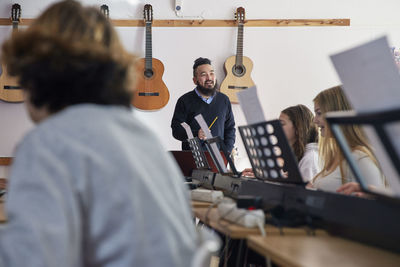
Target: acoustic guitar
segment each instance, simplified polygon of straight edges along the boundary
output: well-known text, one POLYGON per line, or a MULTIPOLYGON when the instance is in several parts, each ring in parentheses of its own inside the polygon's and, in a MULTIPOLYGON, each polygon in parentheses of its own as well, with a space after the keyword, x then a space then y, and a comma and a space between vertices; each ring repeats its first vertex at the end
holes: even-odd
POLYGON ((102 6, 101 4, 100 10, 107 19, 109 19, 109 7, 107 5, 103 4, 102 6))
POLYGON ((161 61, 152 57, 152 37, 151 30, 153 18, 153 12, 152 7, 149 3, 144 6, 144 18, 146 30, 145 58, 139 59, 137 63, 137 81, 132 104, 135 107, 142 110, 158 110, 164 107, 168 103, 170 95, 166 86, 162 79, 162 76, 164 72, 164 67, 161 61))
MULTIPOLYGON (((2 63, 1 67, 0 84, 0 99, 7 102, 11 102, 15 103, 24 101, 24 93, 22 89, 18 84, 17 79, 14 77, 9 76, 6 67, 2 63)), ((13 28, 13 33, 18 30, 18 25, 20 21, 21 13, 21 6, 18 4, 13 4, 11 11, 11 16, 13 28)))
POLYGON ((226 76, 222 83, 221 82, 220 91, 228 96, 232 104, 233 103, 238 103, 238 99, 236 93, 242 90, 246 89, 255 85, 251 77, 251 72, 253 67, 253 63, 251 59, 243 55, 243 36, 245 16, 245 9, 242 7, 238 7, 235 14, 238 26, 237 45, 237 52, 235 56, 232 56, 225 60, 224 68, 226 76))

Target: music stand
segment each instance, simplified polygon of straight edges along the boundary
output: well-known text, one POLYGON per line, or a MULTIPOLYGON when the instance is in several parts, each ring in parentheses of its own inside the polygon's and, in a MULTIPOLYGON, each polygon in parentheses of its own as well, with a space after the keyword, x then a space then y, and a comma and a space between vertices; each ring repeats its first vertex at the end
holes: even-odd
POLYGON ((199 182, 201 186, 210 189, 214 189, 213 183, 214 185, 215 173, 211 169, 204 152, 202 149, 199 138, 195 137, 188 140, 189 144, 196 167, 192 172, 192 179, 193 179, 199 182))
POLYGON ((262 180, 285 183, 300 184, 305 184, 302 178, 299 170, 297 161, 283 131, 281 124, 279 120, 274 120, 238 127, 242 139, 256 178, 262 180))
POLYGON ((351 112, 332 113, 327 115, 326 119, 330 126, 333 134, 358 183, 360 184, 361 189, 365 192, 376 196, 393 197, 393 192, 379 190, 375 191, 370 189, 357 163, 352 155, 352 152, 341 129, 341 125, 346 125, 351 124, 371 126, 373 128, 385 150, 391 163, 391 167, 395 170, 394 174, 397 174, 397 180, 391 180, 396 183, 395 185, 398 190, 399 189, 400 183, 400 160, 392 140, 389 136, 386 126, 391 123, 400 121, 400 109, 381 112, 367 113, 356 115, 351 112))
POLYGON ((243 179, 240 178, 241 174, 237 172, 236 168, 230 156, 227 152, 226 148, 220 137, 218 136, 212 138, 208 138, 205 140, 205 144, 208 151, 211 156, 211 158, 215 165, 218 169, 218 173, 216 173, 213 184, 214 188, 223 191, 225 196, 228 196, 235 199, 239 194, 240 189, 243 179), (217 155, 214 153, 220 153, 220 150, 215 151, 212 147, 213 144, 216 144, 216 147, 220 147, 222 151, 223 155, 227 160, 231 168, 231 172, 227 172, 225 166, 221 166, 222 162, 217 159, 217 155))
POLYGON ((205 169, 209 170, 211 169, 209 165, 205 155, 202 149, 199 138, 197 137, 193 137, 195 138, 187 139, 196 165, 197 169, 205 169))
POLYGON ((219 136, 214 137, 206 139, 205 142, 206 147, 210 154, 212 159, 218 170, 220 174, 229 174, 234 176, 232 177, 236 177, 239 178, 241 175, 237 170, 230 156, 226 150, 226 148, 224 144, 219 136), (224 169, 218 161, 213 149, 211 148, 211 144, 214 144, 213 143, 217 144, 217 148, 219 146, 221 149, 231 168, 232 172, 233 173, 228 173, 224 171, 224 169))

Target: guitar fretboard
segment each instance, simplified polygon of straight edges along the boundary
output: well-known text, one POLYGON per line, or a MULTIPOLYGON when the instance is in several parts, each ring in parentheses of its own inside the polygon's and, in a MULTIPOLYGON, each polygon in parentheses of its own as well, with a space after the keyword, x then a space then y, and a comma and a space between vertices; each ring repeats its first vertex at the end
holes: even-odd
POLYGON ((146 35, 145 54, 145 66, 146 70, 152 70, 152 25, 151 27, 152 23, 150 22, 146 22, 146 35))
POLYGON ((18 28, 19 21, 18 23, 18 21, 14 21, 12 22, 13 30, 17 30, 18 28))
POLYGON ((242 23, 239 23, 238 28, 237 44, 237 48, 235 64, 237 66, 242 66, 243 64, 243 35, 244 27, 242 23))

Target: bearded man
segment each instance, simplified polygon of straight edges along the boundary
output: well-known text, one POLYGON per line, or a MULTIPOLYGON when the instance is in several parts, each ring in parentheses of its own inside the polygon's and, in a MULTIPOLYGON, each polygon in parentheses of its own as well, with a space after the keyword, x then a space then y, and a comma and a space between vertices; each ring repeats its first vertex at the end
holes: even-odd
MULTIPOLYGON (((193 81, 196 86, 196 88, 180 97, 177 102, 171 124, 172 132, 173 136, 178 140, 182 141, 182 150, 191 150, 187 141, 187 133, 181 125, 182 122, 186 122, 191 128, 194 136, 204 141, 207 138, 195 119, 198 114, 202 114, 205 120, 210 127, 212 136, 219 136, 222 140, 228 153, 232 151, 235 141, 235 123, 230 101, 226 95, 218 91, 217 83, 214 70, 209 59, 201 57, 195 60, 193 67, 193 81)), ((205 149, 204 144, 202 149, 205 149)))

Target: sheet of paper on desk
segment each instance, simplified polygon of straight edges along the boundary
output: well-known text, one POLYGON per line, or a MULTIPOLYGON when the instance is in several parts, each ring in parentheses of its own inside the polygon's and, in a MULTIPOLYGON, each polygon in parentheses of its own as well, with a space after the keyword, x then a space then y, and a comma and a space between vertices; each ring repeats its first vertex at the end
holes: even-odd
POLYGON ((239 102, 244 114, 248 125, 263 122, 265 121, 264 113, 262 108, 257 94, 257 90, 256 86, 249 88, 245 90, 241 90, 241 91, 237 93, 238 98, 239 102))
POLYGON ((186 122, 182 122, 181 125, 185 130, 187 134, 189 140, 190 139, 194 138, 192 131, 190 127, 186 122))
MULTIPOLYGON (((228 172, 224 163, 224 161, 216 144, 217 143, 213 143, 210 145, 214 155, 216 156, 216 160, 218 161, 219 166, 221 166, 223 173, 227 173, 228 172)), ((198 115, 194 117, 198 123, 205 134, 206 138, 211 138, 213 137, 210 130, 209 129, 206 122, 201 114, 198 115)))
MULTIPOLYGON (((331 59, 338 74, 342 82, 342 86, 345 93, 357 113, 383 111, 400 108, 400 76, 397 68, 386 37, 383 37, 340 53, 331 56, 331 59)), ((397 172, 391 164, 385 149, 382 145, 376 133, 370 127, 364 128, 382 168, 384 173, 396 195, 400 195, 400 180, 397 172)), ((400 123, 393 123, 386 127, 389 135, 394 144, 398 155, 400 156, 400 123)))

